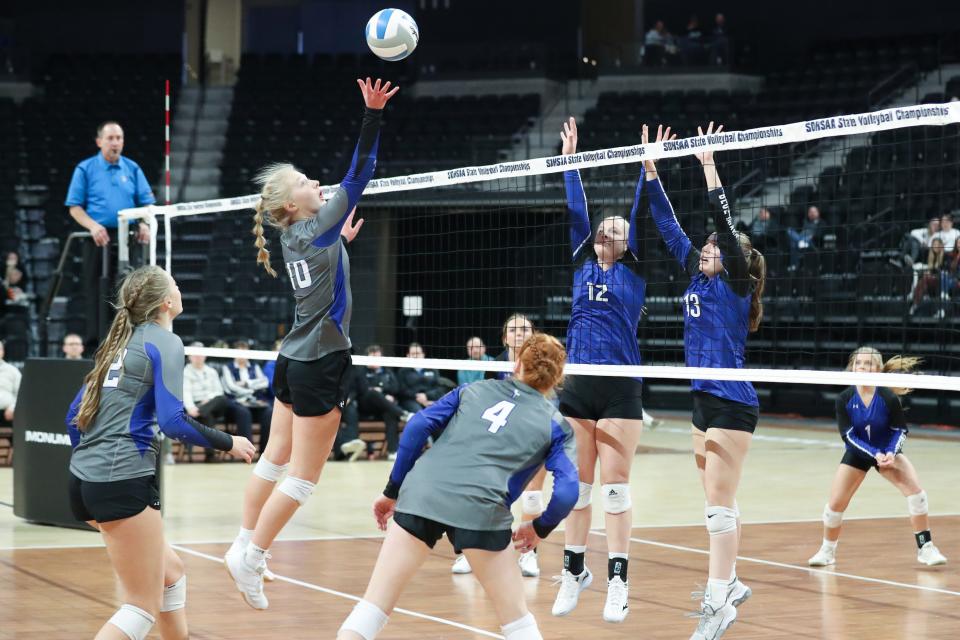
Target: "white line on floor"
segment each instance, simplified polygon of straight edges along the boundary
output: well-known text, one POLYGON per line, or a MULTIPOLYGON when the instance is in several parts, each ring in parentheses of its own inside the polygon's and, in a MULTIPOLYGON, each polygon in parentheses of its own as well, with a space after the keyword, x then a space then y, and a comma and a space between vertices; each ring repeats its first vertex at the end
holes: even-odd
MULTIPOLYGON (((880 579, 833 571, 783 563, 744 556, 737 556, 737 560, 770 566, 801 571, 828 576, 833 576, 873 583, 956 596, 960 596, 960 592, 937 588, 880 579)), ((631 541, 642 544, 704 555, 709 555, 708 551, 694 548, 631 537, 631 541)), ((604 532, 591 530, 590 533, 601 536, 607 536, 604 532)))
MULTIPOLYGON (((402 608, 395 608, 393 612, 438 623, 468 631, 487 637, 503 640, 504 636, 481 629, 446 619, 402 608)), ((361 601, 360 597, 299 580, 283 576, 278 574, 276 577, 278 581, 282 581, 302 587, 357 602, 361 601)), ((171 545, 176 550, 219 563, 223 563, 224 559, 177 545, 171 545)))

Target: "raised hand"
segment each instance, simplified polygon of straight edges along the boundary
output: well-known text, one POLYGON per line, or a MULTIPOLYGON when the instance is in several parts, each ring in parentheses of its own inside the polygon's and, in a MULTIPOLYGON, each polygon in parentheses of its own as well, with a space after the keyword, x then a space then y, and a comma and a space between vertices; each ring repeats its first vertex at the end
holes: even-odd
POLYGON ((341 235, 346 239, 347 243, 352 242, 358 234, 364 222, 364 218, 360 218, 355 225, 354 222, 354 216, 356 212, 356 208, 355 206, 346 219, 341 230, 341 235))
MULTIPOLYGON (((660 142, 668 140, 672 140, 676 138, 676 134, 671 134, 671 127, 667 126, 666 129, 662 124, 658 126, 655 142, 660 142)), ((643 164, 650 180, 656 177, 656 168, 653 160, 645 160, 643 164)), ((641 131, 641 142, 645 145, 649 143, 649 130, 648 125, 644 124, 641 131)))
POLYGON ((563 130, 560 135, 562 142, 562 155, 570 155, 576 153, 577 142, 578 138, 577 127, 574 117, 569 117, 568 121, 563 123, 563 130))
MULTIPOLYGON (((706 151, 704 152, 695 154, 696 158, 704 165, 713 164, 713 151, 706 151)), ((698 126, 697 130, 699 136, 709 135, 722 132, 723 128, 723 125, 719 125, 716 130, 713 130, 714 123, 711 121, 708 126, 706 132, 703 131, 702 127, 698 126)))
POLYGON ((356 79, 363 96, 365 104, 368 108, 375 109, 383 109, 389 99, 399 91, 399 85, 390 90, 391 83, 389 80, 381 86, 381 79, 376 79, 375 83, 371 83, 371 79, 367 76, 366 80, 356 79))

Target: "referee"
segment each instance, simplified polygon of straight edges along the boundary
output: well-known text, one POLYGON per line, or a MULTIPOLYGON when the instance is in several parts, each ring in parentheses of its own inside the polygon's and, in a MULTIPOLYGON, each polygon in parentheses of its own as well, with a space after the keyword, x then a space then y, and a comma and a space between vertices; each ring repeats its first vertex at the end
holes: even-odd
MULTIPOLYGON (((73 220, 90 232, 95 244, 84 243, 82 280, 86 298, 86 340, 98 342, 109 317, 106 307, 99 302, 110 298, 113 280, 109 265, 115 263, 118 220, 118 211, 155 203, 155 198, 148 181, 137 163, 123 156, 124 132, 118 122, 106 121, 98 126, 96 141, 99 153, 79 163, 74 171, 65 203, 73 220), (101 274, 106 288, 101 292, 98 287, 100 247, 106 247, 110 255, 106 272, 101 274)), ((139 243, 149 243, 149 226, 141 221, 137 235, 139 243)))

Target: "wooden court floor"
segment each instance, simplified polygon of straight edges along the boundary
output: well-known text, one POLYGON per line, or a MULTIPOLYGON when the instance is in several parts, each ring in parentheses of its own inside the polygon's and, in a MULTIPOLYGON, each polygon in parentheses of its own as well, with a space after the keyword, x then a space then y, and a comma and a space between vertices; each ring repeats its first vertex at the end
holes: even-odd
MULTIPOLYGON (((738 573, 755 591, 725 638, 923 639, 960 637, 960 501, 955 496, 957 443, 915 438, 907 447, 932 502, 934 540, 951 562, 942 568, 918 566, 904 500, 879 478, 870 477, 849 510, 835 568, 810 569, 805 564, 820 542, 819 516, 841 450, 830 445, 834 434, 799 429, 794 424, 764 428, 751 453, 739 500, 745 521, 738 573)), ((219 561, 236 529, 239 497, 250 468, 239 465, 180 465, 169 469, 165 491, 167 532, 188 567, 189 583, 188 608, 192 638, 333 638, 339 625, 363 591, 381 543, 369 514, 369 505, 390 470, 388 462, 329 465, 317 491, 272 550, 271 568, 282 577, 266 587, 272 606, 264 613, 246 607, 219 561)), ((525 579, 528 601, 545 638, 688 638, 697 622, 683 615, 698 606, 689 594, 705 581, 707 536, 702 523, 702 497, 689 464, 689 443, 682 421, 644 435, 644 451, 637 456, 633 477, 635 527, 630 557, 630 615, 622 626, 603 623, 605 552, 601 517, 596 514, 587 563, 598 577, 573 614, 561 619, 550 616, 562 557, 562 531, 557 532, 541 546, 541 578, 525 579)), ((6 504, 12 494, 9 469, 0 470, 0 610, 0 638, 90 638, 121 602, 105 551, 96 534, 27 524, 12 517, 6 504)), ((442 540, 405 593, 381 638, 501 638, 493 610, 474 577, 449 574, 454 551, 442 540)))

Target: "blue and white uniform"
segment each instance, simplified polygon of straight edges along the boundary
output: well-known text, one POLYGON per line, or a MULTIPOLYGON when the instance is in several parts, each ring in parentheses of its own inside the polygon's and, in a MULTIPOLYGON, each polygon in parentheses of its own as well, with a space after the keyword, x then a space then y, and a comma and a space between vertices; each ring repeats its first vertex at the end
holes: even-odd
POLYGON ((908 432, 904 414, 899 397, 888 388, 878 386, 869 405, 863 401, 854 385, 839 394, 836 401, 836 413, 838 429, 846 447, 842 463, 865 471, 877 467, 875 455, 889 453, 896 454, 901 451, 908 432))
MULTIPOLYGON (((591 226, 585 194, 578 171, 565 171, 564 176, 570 227, 571 256, 575 266, 572 294, 573 299, 567 337, 568 363, 638 365, 641 361, 637 336, 637 329, 644 308, 646 283, 639 255, 639 227, 636 220, 644 183, 642 175, 638 182, 629 221, 630 226, 625 254, 605 271, 600 265, 593 244, 595 230, 591 226)), ((565 416, 596 421, 605 418, 642 419, 642 381, 638 378, 621 378, 582 376, 571 376, 566 379, 560 398, 561 411, 565 416)))
MULTIPOLYGON (((748 264, 735 235, 730 204, 722 187, 709 192, 709 199, 714 208, 717 242, 722 258, 723 272, 710 279, 700 271, 701 252, 695 248, 680 226, 673 209, 659 179, 648 181, 651 212, 656 225, 668 248, 691 279, 683 299, 685 320, 684 331, 685 360, 687 367, 744 368, 751 302, 755 284, 748 272, 748 264)), ((695 404, 694 425, 703 430, 713 427, 753 431, 757 423, 759 402, 753 384, 743 381, 725 381, 705 379, 691 382, 695 404)))

